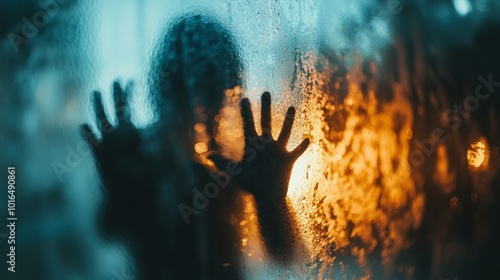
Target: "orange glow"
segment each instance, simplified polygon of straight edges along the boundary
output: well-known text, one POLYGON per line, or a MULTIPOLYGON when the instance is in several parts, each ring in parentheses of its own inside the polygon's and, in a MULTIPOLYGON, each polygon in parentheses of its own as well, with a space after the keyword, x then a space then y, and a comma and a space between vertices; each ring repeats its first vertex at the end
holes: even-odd
POLYGON ((211 140, 211 136, 207 131, 207 127, 205 123, 208 117, 203 106, 198 106, 195 108, 195 112, 198 118, 198 122, 193 127, 195 139, 194 149, 195 153, 193 156, 194 160, 204 165, 208 168, 213 168, 213 164, 207 157, 209 150, 209 144, 211 140))
MULTIPOLYGON (((390 265, 395 255, 409 244, 405 237, 409 230, 420 226, 425 199, 422 191, 415 186, 408 161, 409 142, 412 137, 413 113, 410 103, 399 84, 394 84, 392 101, 379 101, 376 96, 383 95, 372 83, 367 92, 362 92, 359 82, 365 79, 359 67, 347 75, 346 79, 349 83, 347 94, 343 100, 325 90, 335 70, 325 67, 320 73, 313 67, 319 56, 307 54, 302 65, 311 65, 305 71, 309 74, 298 77, 304 97, 299 101, 292 92, 273 93, 273 133, 275 137, 280 131, 286 109, 290 106, 296 106, 297 112, 292 134, 287 149, 294 149, 306 136, 312 140, 308 150, 295 162, 290 180, 288 195, 294 209, 309 260, 321 260, 320 275, 328 276, 333 265, 344 266, 331 251, 351 252, 361 267, 367 267, 366 257, 380 245, 383 264, 390 265)), ((242 124, 238 106, 240 97, 234 88, 226 91, 227 100, 226 105, 220 112, 219 133, 217 137, 225 155, 235 160, 241 160, 243 148, 242 124)), ((241 222, 243 252, 250 262, 262 260, 263 254, 258 232, 255 209, 252 197, 244 197, 245 205, 245 217, 241 222)), ((255 124, 259 124, 260 106, 253 106, 255 124)), ((337 81, 334 87, 340 88, 337 81)), ((254 93, 260 97, 261 92, 254 93)))
POLYGON ((204 153, 206 153, 208 151, 208 147, 206 143, 200 142, 201 143, 196 143, 194 147, 195 148, 195 152, 199 154, 204 153))
POLYGON ((247 194, 242 197, 243 201, 244 209, 242 220, 239 222, 241 235, 241 250, 244 258, 246 258, 248 266, 257 266, 263 261, 264 257, 264 252, 260 238, 259 233, 259 228, 257 218, 257 211, 255 207, 253 197, 247 194))
POLYGON ((451 208, 456 210, 460 208, 460 201, 458 197, 457 196, 453 196, 450 201, 450 206, 451 208))
MULTIPOLYGON (((308 89, 307 96, 298 111, 306 112, 297 119, 289 148, 295 147, 306 135, 311 138, 312 144, 306 152, 295 164, 290 182, 288 195, 293 203, 311 258, 320 259, 330 265, 335 264, 335 257, 327 253, 330 248, 339 251, 347 249, 355 256, 362 268, 366 263, 366 255, 373 251, 379 243, 383 247, 382 256, 384 264, 390 264, 392 259, 406 244, 405 235, 410 229, 420 226, 425 199, 423 195, 415 186, 408 163, 409 143, 413 133, 411 129, 413 120, 412 109, 400 85, 394 85, 394 98, 392 102, 380 103, 377 99, 376 88, 370 89, 367 94, 361 92, 358 82, 364 78, 361 71, 356 69, 347 77, 349 81, 349 91, 344 101, 332 99, 328 93, 323 91, 333 70, 326 70, 321 74, 311 67, 308 71, 313 74, 304 78, 304 84, 313 84, 308 89), (338 119, 328 117, 337 115, 344 117, 338 119), (343 127, 342 131, 335 131, 334 127, 343 127), (396 124, 400 126, 399 132, 395 131, 396 124)), ((289 104, 279 104, 285 107, 289 104)))
POLYGON ((244 147, 243 124, 240 113, 239 104, 243 94, 243 90, 239 85, 233 88, 225 90, 225 96, 224 107, 219 112, 216 118, 218 122, 218 127, 217 134, 215 138, 217 142, 220 146, 222 155, 233 160, 238 161, 242 160, 244 152, 244 147))
POLYGON ((470 145, 470 147, 467 151, 467 159, 469 166, 470 167, 476 169, 485 169, 488 167, 489 157, 489 147, 484 137, 481 137, 480 139, 470 145))
POLYGON ((441 144, 437 146, 436 155, 436 167, 433 178, 437 182, 443 193, 448 194, 455 190, 456 184, 455 185, 456 174, 449 172, 448 152, 447 151, 446 145, 441 144))
POLYGON ((198 133, 205 133, 206 131, 206 125, 203 123, 197 123, 194 128, 196 129, 194 130, 198 133))
POLYGON ((413 131, 410 129, 407 130, 407 136, 406 134, 407 139, 412 139, 413 137, 413 131))

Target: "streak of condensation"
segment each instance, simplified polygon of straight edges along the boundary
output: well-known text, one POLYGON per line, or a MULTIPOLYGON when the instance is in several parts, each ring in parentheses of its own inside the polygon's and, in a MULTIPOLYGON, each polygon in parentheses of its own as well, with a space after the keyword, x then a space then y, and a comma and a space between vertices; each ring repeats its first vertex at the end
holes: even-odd
MULTIPOLYGON (((412 107, 403 92, 402 85, 393 84, 394 98, 390 101, 379 102, 375 86, 370 86, 366 95, 360 90, 360 80, 365 79, 360 67, 355 67, 345 78, 349 83, 348 95, 342 100, 325 91, 334 71, 333 66, 326 66, 319 72, 314 66, 319 61, 327 61, 320 54, 309 53, 303 56, 303 67, 309 67, 298 77, 304 97, 299 107, 288 149, 294 149, 306 135, 312 140, 310 147, 295 163, 290 182, 288 196, 297 214, 301 237, 306 247, 309 259, 305 262, 320 264, 313 271, 323 276, 333 275, 331 270, 335 263, 343 270, 341 262, 336 261, 336 252, 348 252, 355 257, 360 267, 365 268, 369 267, 367 256, 374 252, 377 245, 381 248, 380 256, 384 265, 391 266, 396 254, 410 243, 405 238, 409 231, 420 226, 424 204, 424 195, 415 186, 408 161, 410 135, 413 122, 412 107), (343 113, 345 122, 343 131, 333 131, 334 123, 328 122, 335 113, 343 113)), ((226 91, 227 103, 220 113, 219 132, 217 139, 223 149, 223 154, 231 158, 241 160, 243 149, 242 125, 238 105, 241 95, 241 88, 226 91)), ((240 222, 242 237, 242 252, 247 261, 252 263, 267 262, 259 236, 256 212, 252 197, 248 195, 242 198, 245 206, 244 216, 240 222)), ((273 113, 273 134, 277 135, 282 126, 283 117, 273 113)), ((275 101, 272 112, 285 111, 289 104, 285 101, 275 101)), ((292 99, 291 93, 283 93, 281 100, 292 99)), ((258 116, 258 106, 253 106, 254 115, 258 116)), ((365 277, 369 277, 369 270, 365 269, 365 277)))

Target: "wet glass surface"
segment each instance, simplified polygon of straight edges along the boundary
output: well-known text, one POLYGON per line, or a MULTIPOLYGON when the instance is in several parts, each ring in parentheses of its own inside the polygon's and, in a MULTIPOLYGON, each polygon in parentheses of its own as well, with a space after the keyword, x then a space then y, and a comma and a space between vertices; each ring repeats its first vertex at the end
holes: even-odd
POLYGON ((8 225, 16 217, 15 244, 9 244, 13 231, 0 226, 1 279, 496 279, 499 274, 499 146, 500 26, 498 1, 409 1, 399 0, 377 1, 191 1, 129 0, 123 1, 27 0, 0 2, 0 168, 16 167, 15 200, 4 183, 0 198, 0 220, 8 225), (11 247, 15 245, 15 272, 8 271, 11 247), (15 201, 15 216, 11 214, 9 199, 15 201), (253 114, 256 132, 249 126, 253 114))

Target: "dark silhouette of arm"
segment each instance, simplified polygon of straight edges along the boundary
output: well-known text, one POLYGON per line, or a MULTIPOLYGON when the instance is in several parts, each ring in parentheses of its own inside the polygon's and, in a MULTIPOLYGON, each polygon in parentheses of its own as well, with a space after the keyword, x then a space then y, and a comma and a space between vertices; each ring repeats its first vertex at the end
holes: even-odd
MULTIPOLYGON (((291 107, 287 110, 287 115, 278 139, 274 140, 271 133, 271 95, 267 92, 262 95, 262 110, 261 117, 262 135, 257 135, 249 100, 245 98, 241 103, 241 111, 244 125, 245 143, 245 155, 243 160, 240 164, 242 168, 241 174, 237 175, 237 181, 241 186, 254 196, 258 212, 259 223, 263 240, 269 253, 278 261, 286 261, 291 259, 298 240, 297 236, 294 216, 287 204, 286 196, 293 165, 297 159, 307 148, 310 143, 309 139, 305 139, 297 148, 289 153, 286 149, 295 116, 295 108, 291 107)), ((211 157, 217 165, 227 164, 227 160, 218 156, 211 157)))
POLYGON ((291 261, 300 242, 298 235, 298 231, 295 216, 287 199, 286 198, 282 200, 268 201, 256 200, 256 204, 258 215, 259 225, 261 230, 261 234, 267 250, 273 258, 281 263, 287 263, 291 261))
POLYGON ((107 119, 99 92, 94 92, 93 100, 98 129, 102 132, 102 138, 100 142, 86 123, 82 127, 82 134, 93 152, 105 191, 105 197, 99 218, 101 231, 113 239, 117 236, 128 244, 136 260, 137 274, 143 279, 160 279, 164 273, 165 247, 165 227, 159 222, 158 211, 158 186, 163 165, 147 156, 143 149, 144 144, 140 132, 131 122, 130 112, 128 101, 131 88, 123 89, 117 81, 113 85, 113 94, 117 123, 114 128, 107 119))
POLYGON ((82 134, 93 152, 105 191, 105 199, 103 211, 101 217, 103 230, 114 235, 129 235, 131 229, 130 220, 138 214, 139 204, 138 199, 148 195, 149 189, 142 189, 141 178, 146 181, 145 174, 144 157, 141 151, 141 139, 138 131, 131 122, 128 102, 128 91, 123 90, 119 83, 115 82, 113 86, 113 95, 117 122, 117 126, 113 127, 106 116, 100 92, 94 92, 93 100, 98 130, 103 134, 100 142, 86 123, 82 127, 82 134))

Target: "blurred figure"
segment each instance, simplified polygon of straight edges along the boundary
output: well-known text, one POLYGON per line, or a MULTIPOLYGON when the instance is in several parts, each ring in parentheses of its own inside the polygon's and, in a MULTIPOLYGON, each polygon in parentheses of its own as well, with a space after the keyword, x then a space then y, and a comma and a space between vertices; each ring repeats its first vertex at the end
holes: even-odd
POLYGON ((237 279, 241 277, 239 267, 240 240, 238 229, 229 222, 231 215, 240 217, 239 192, 236 188, 225 188, 211 201, 207 209, 201 209, 197 216, 191 215, 188 222, 179 210, 178 205, 195 201, 194 189, 200 189, 203 193, 203 186, 214 180, 209 174, 215 172, 207 161, 207 154, 219 152, 220 146, 215 140, 218 124, 216 118, 223 104, 225 90, 243 84, 243 67, 239 51, 231 34, 215 19, 204 14, 192 13, 175 20, 168 30, 157 51, 158 55, 157 64, 153 66, 152 86, 160 120, 156 138, 161 141, 167 140, 170 145, 158 144, 161 149, 160 154, 170 154, 172 164, 166 168, 173 173, 165 185, 165 192, 176 198, 171 204, 176 208, 170 208, 172 220, 172 234, 170 251, 172 255, 170 262, 173 268, 172 273, 174 279, 194 279, 205 278, 207 274, 209 279, 237 279), (202 141, 207 151, 197 153, 194 148, 197 143, 202 141), (204 131, 195 130, 195 126, 202 127, 204 131))
POLYGON ((152 89, 160 120, 156 126, 143 131, 136 130, 131 122, 127 101, 130 90, 123 90, 118 83, 114 83, 114 96, 118 125, 113 129, 106 117, 99 93, 95 93, 94 100, 98 128, 102 131, 103 139, 101 144, 87 125, 83 125, 83 133, 93 148, 107 194, 103 215, 102 228, 113 236, 120 236, 128 243, 136 262, 137 274, 143 279, 203 279, 238 279, 242 277, 239 260, 241 248, 238 225, 230 221, 242 216, 241 192, 234 183, 238 184, 255 196, 264 241, 272 254, 282 260, 288 258, 294 247, 294 222, 286 204, 286 194, 293 164, 309 145, 308 138, 292 152, 286 152, 286 145, 290 136, 295 110, 291 106, 278 141, 273 140, 271 134, 271 101, 269 93, 264 93, 262 99, 262 136, 256 134, 248 99, 244 99, 241 104, 245 133, 245 151, 258 144, 255 155, 246 153, 241 164, 242 173, 232 179, 224 171, 229 161, 221 156, 220 145, 215 139, 218 131, 218 115, 224 103, 224 90, 242 85, 242 63, 236 46, 228 31, 215 20, 205 15, 191 14, 174 21, 159 48, 158 64, 153 66, 152 89), (223 189, 200 209, 181 207, 183 202, 195 201, 203 188, 216 179, 224 183, 223 189), (195 145, 201 141, 208 147, 205 151, 196 150, 195 145), (209 159, 225 166, 214 167, 209 159), (202 140, 197 134, 203 133, 202 140))
MULTIPOLYGON (((224 177, 219 179, 229 184, 215 198, 211 199, 207 213, 200 214, 198 224, 188 225, 188 232, 197 227, 202 236, 207 231, 210 244, 207 257, 211 260, 210 271, 211 278, 226 277, 233 279, 237 276, 240 247, 240 238, 237 225, 229 221, 235 217, 241 217, 241 191, 234 187, 238 185, 254 196, 257 204, 260 225, 264 242, 272 255, 281 261, 291 257, 294 246, 295 227, 293 218, 286 201, 286 194, 294 161, 307 149, 310 140, 305 140, 297 149, 289 153, 285 149, 290 136, 295 112, 295 108, 289 108, 284 126, 277 142, 271 138, 271 101, 269 92, 262 95, 262 128, 264 133, 260 136, 256 134, 248 98, 241 101, 241 110, 245 131, 245 155, 242 162, 238 164, 231 162, 232 166, 241 166, 243 171, 233 178, 226 177, 229 161, 221 156, 221 144, 214 140, 218 130, 217 116, 224 102, 224 90, 242 85, 242 63, 237 47, 228 32, 214 20, 204 16, 196 15, 181 19, 167 35, 163 54, 155 74, 154 84, 159 85, 161 97, 158 101, 161 119, 167 127, 160 131, 171 134, 166 138, 182 140, 177 151, 186 152, 180 158, 194 158, 194 167, 189 168, 197 181, 196 187, 203 191, 202 187, 214 181, 214 175, 224 177), (195 151, 195 146, 203 140, 209 148, 204 152, 195 151), (200 125, 204 128, 205 137, 197 137, 200 132, 195 127, 200 125), (214 161, 217 167, 215 171, 207 159, 214 161), (256 154, 249 153, 252 149, 256 154)), ((193 199, 192 184, 180 184, 185 188, 181 192, 182 201, 189 201, 193 199)), ((196 238, 192 239, 182 247, 193 246, 196 238)), ((193 163, 186 163, 187 167, 193 163)))
MULTIPOLYGON (((201 160, 193 155, 194 137, 194 125, 199 122, 202 114, 208 132, 212 136, 217 124, 214 119, 223 103, 224 90, 242 84, 242 68, 237 49, 229 33, 215 19, 197 14, 191 14, 179 18, 172 23, 157 51, 158 57, 153 67, 152 94, 157 106, 159 121, 156 126, 140 131, 131 124, 127 102, 129 90, 124 91, 117 82, 114 86, 114 93, 118 124, 117 128, 112 128, 105 115, 99 92, 95 93, 94 100, 98 126, 103 135, 101 144, 85 124, 82 129, 85 137, 93 148, 107 194, 107 199, 103 209, 101 228, 112 236, 119 236, 128 244, 136 263, 137 275, 142 279, 203 279, 208 275, 212 279, 236 279, 240 277, 238 269, 239 241, 237 229, 229 224, 229 212, 221 209, 237 210, 242 207, 236 207, 238 194, 234 187, 220 194, 207 211, 187 225, 177 206, 184 201, 190 201, 193 196, 192 189, 212 180, 201 160)), ((210 149, 217 150, 218 146, 211 136, 210 149)))

